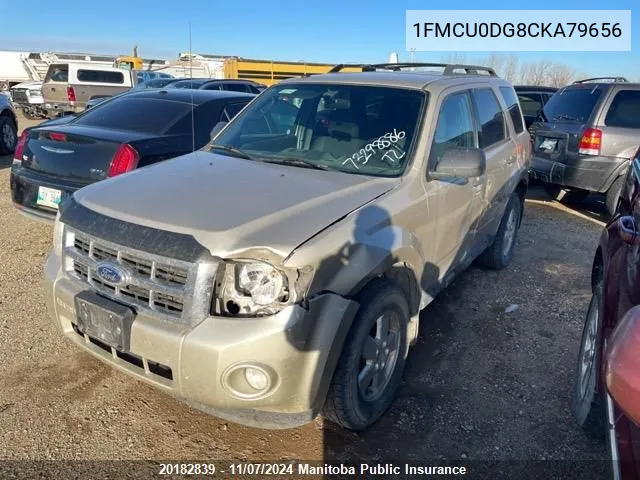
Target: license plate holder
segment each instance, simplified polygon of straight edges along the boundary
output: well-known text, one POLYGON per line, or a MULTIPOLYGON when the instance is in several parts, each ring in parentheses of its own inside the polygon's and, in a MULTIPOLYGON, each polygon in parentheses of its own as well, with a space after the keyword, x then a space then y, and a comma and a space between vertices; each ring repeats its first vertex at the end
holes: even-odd
POLYGON ((62 200, 62 191, 59 190, 41 186, 40 185, 38 189, 37 200, 36 204, 41 205, 54 209, 58 209, 60 204, 62 200))
POLYGON ((552 152, 556 150, 558 143, 558 139, 556 138, 542 138, 540 143, 538 149, 547 152, 552 152))
POLYGON ((135 312, 131 308, 98 295, 92 291, 82 291, 74 297, 76 312, 77 327, 80 332, 122 352, 128 353, 130 348, 131 327, 135 317, 135 312))

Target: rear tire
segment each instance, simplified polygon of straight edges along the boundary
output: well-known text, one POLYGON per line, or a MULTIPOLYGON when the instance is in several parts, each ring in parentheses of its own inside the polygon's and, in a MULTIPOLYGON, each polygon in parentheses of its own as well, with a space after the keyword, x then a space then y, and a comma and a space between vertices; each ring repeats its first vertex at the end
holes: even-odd
POLYGON ((493 244, 485 250, 478 260, 480 264, 488 268, 495 269, 503 269, 507 267, 511 261, 516 241, 522 213, 521 202, 520 197, 514 192, 510 197, 493 244))
POLYGON ((401 381, 408 351, 407 338, 407 329, 409 318, 409 306, 403 290, 394 282, 382 279, 375 279, 356 298, 361 307, 348 334, 328 392, 324 408, 324 416, 333 422, 349 430, 362 431, 377 421, 391 405, 401 381), (386 317, 388 328, 384 327, 386 317), (373 379, 369 385, 369 376, 373 379))
POLYGON ((601 440, 605 440, 606 432, 605 399, 601 392, 597 391, 600 381, 599 377, 600 367, 599 359, 602 342, 602 330, 603 286, 600 281, 595 287, 585 320, 575 372, 571 398, 571 409, 578 423, 585 432, 590 436, 601 440))
POLYGON ((2 115, 0 118, 0 155, 9 155, 14 153, 15 147, 18 139, 17 134, 17 126, 9 115, 2 115))
POLYGON ((612 184, 609 189, 606 193, 606 197, 605 202, 608 213, 612 216, 616 213, 619 198, 623 188, 625 180, 624 176, 619 176, 612 184))

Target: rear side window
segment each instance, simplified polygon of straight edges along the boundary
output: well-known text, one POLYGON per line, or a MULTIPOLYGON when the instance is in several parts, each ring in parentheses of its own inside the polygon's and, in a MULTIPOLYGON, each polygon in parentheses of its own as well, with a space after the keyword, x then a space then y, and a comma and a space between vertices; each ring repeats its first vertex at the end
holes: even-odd
POLYGON ((126 95, 122 97, 115 98, 98 108, 88 110, 74 121, 74 125, 79 125, 132 131, 157 135, 166 133, 175 123, 190 112, 192 106, 187 103, 151 98, 136 98, 126 95))
POLYGON ((440 110, 430 153, 432 168, 435 168, 446 151, 453 148, 460 147, 475 147, 475 134, 471 104, 468 93, 456 93, 447 97, 442 104, 440 110))
POLYGON ((582 122, 586 122, 592 114, 594 108, 602 94, 603 90, 600 86, 586 85, 584 86, 567 88, 556 93, 543 108, 543 112, 547 121, 556 121, 560 120, 582 122))
POLYGON ((221 84, 219 83, 210 83, 212 84, 207 84, 202 87, 203 90, 221 90, 221 84))
POLYGON ((121 72, 108 71, 92 70, 78 70, 77 75, 78 81, 82 82, 95 83, 124 84, 124 74, 121 72))
POLYGON ((504 86, 505 87, 500 87, 500 91, 507 106, 507 110, 510 116, 515 129, 516 133, 521 133, 524 129, 524 125, 518 99, 515 92, 513 88, 504 86))
POLYGON ((241 92, 245 92, 246 93, 250 91, 247 85, 240 83, 226 83, 228 84, 224 84, 224 90, 231 91, 241 92))
POLYGON ((615 95, 605 119, 605 125, 613 127, 630 128, 640 128, 640 91, 632 90, 622 90, 615 95))
POLYGON ((472 93, 476 108, 480 125, 479 136, 479 147, 482 149, 487 148, 505 139, 505 122, 502 110, 495 95, 491 89, 475 89, 472 93))
POLYGON ((543 95, 532 93, 518 93, 518 99, 524 116, 537 116, 538 113, 542 108, 545 102, 543 95))
POLYGON ((68 82, 68 65, 52 65, 49 69, 45 81, 64 82, 68 82))

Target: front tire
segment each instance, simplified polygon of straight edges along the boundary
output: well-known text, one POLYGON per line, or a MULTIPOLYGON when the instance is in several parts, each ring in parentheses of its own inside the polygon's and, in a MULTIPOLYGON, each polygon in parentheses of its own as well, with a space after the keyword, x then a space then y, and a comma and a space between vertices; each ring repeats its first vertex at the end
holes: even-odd
POLYGON ((504 269, 510 264, 513 254, 521 218, 522 208, 520 197, 514 192, 509 199, 494 241, 479 258, 479 263, 488 268, 495 269, 504 269))
POLYGON ((408 351, 407 338, 407 327, 409 319, 409 306, 404 293, 400 287, 392 281, 381 279, 375 279, 356 297, 360 308, 348 334, 328 393, 324 408, 325 417, 346 429, 360 431, 365 429, 377 421, 391 405, 401 381, 408 351))
POLYGON ((602 342, 602 327, 603 287, 601 281, 595 286, 593 295, 586 316, 581 339, 581 343, 574 378, 571 400, 571 408, 578 423, 587 434, 603 441, 606 435, 604 395, 599 391, 600 353, 602 342))

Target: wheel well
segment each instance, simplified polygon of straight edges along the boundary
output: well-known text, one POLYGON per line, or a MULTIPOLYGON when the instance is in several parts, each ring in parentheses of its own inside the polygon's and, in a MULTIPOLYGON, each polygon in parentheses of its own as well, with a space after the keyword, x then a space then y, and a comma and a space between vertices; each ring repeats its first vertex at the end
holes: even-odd
POLYGON ((598 283, 603 280, 604 272, 603 256, 602 253, 601 248, 598 248, 596 252, 592 268, 591 279, 591 283, 592 291, 595 291, 595 288, 598 283))
POLYGON ((524 206, 526 194, 528 189, 528 182, 525 180, 521 180, 517 186, 515 190, 515 192, 518 196, 520 200, 521 208, 521 213, 519 222, 521 224, 523 216, 522 214, 524 210, 524 206))
POLYGON ((9 117, 12 121, 17 131, 18 126, 17 119, 15 115, 9 110, 5 110, 0 113, 0 116, 5 117, 9 117))
POLYGON ((400 262, 390 266, 387 270, 380 274, 376 275, 364 282, 361 287, 350 293, 353 297, 366 288, 374 280, 380 278, 387 279, 398 284, 405 294, 410 310, 410 316, 416 315, 419 311, 419 308, 421 296, 418 282, 415 274, 412 268, 404 262, 400 262))

